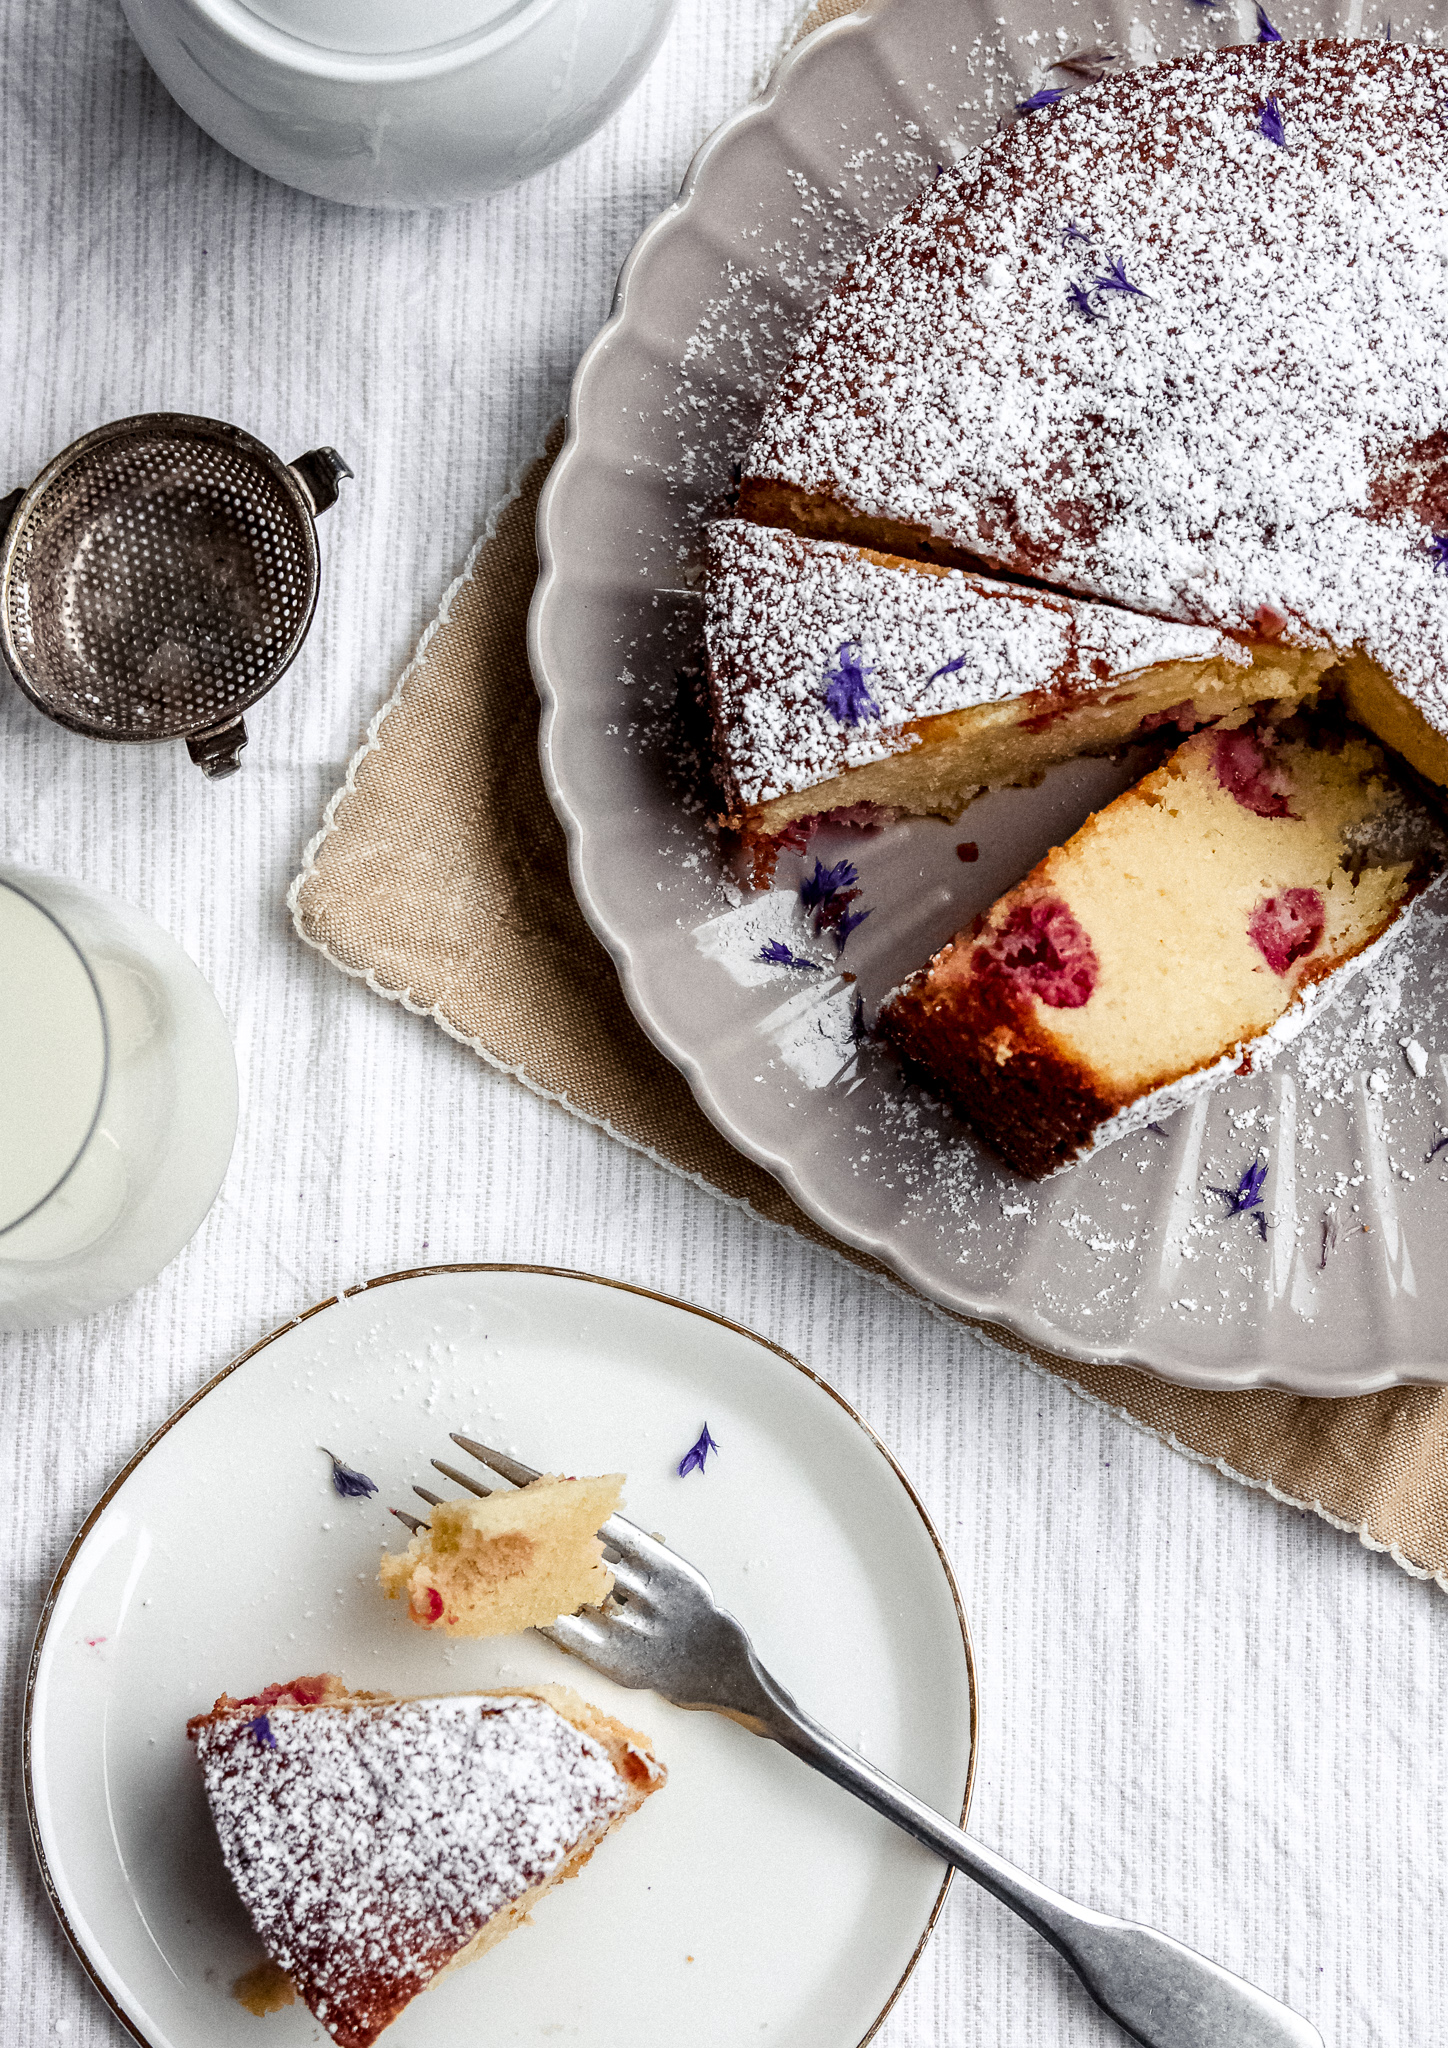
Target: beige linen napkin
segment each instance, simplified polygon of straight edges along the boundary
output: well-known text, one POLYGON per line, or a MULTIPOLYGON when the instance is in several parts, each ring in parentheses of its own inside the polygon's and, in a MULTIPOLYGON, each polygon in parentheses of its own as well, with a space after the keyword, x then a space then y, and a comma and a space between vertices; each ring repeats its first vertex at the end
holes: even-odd
MULTIPOLYGON (((525 624, 537 568, 533 526, 539 490, 562 437, 562 423, 479 545, 351 765, 293 886, 291 903, 300 934, 348 972, 434 1021, 486 1058, 632 1144, 898 1286, 879 1263, 838 1243, 803 1213, 765 1171, 733 1150, 698 1109, 683 1080, 645 1036, 625 1005, 610 959, 587 927, 570 888, 564 838, 543 788, 536 753, 537 704, 526 655, 525 624)), ((1346 1400, 1311 1400, 1269 1391, 1216 1395, 1178 1388, 1129 1369, 1068 1364, 993 1330, 1005 1346, 1235 1479, 1311 1510, 1392 1554, 1405 1568, 1448 1585, 1448 1390, 1407 1388, 1346 1400)))

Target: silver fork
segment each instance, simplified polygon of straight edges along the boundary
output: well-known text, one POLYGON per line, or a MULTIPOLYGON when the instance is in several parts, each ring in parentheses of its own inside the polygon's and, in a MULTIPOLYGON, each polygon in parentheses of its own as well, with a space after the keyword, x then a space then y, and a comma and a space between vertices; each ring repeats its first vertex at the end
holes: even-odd
MULTIPOLYGON (((1011 1908, 1059 1951, 1101 2008, 1144 2048, 1324 2048, 1318 2031, 1287 2007, 1184 1945, 1150 1928, 1079 1906, 979 1844, 843 1743, 805 1712, 762 1666, 740 1622, 718 1605, 704 1576, 660 1541, 616 1514, 599 1531, 616 1584, 610 1601, 541 1630, 551 1641, 625 1687, 651 1689, 680 1708, 713 1710, 778 1743, 899 1826, 1011 1908)), ((451 1442, 514 1485, 525 1485, 540 1475, 516 1459, 461 1434, 451 1442)), ((493 1490, 452 1466, 434 1459, 434 1468, 471 1493, 485 1497, 493 1490)), ((392 1513, 416 1532, 427 1525, 396 1508, 392 1513)), ((434 1507, 442 1497, 418 1486, 413 1491, 434 1507)))

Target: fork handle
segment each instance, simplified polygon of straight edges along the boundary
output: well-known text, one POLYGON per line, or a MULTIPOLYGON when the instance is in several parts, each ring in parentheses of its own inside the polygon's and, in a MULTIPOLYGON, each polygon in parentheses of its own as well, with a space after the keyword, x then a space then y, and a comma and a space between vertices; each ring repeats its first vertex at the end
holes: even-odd
POLYGON ((845 1745, 803 1711, 756 1662, 756 1671, 778 1712, 758 1727, 807 1763, 884 1815, 1011 1908, 1060 1952, 1098 2004, 1141 2048, 1324 2048, 1319 2031, 1286 2006, 1181 1943, 1150 1928, 1084 1908, 1026 1874, 971 1838, 845 1745))

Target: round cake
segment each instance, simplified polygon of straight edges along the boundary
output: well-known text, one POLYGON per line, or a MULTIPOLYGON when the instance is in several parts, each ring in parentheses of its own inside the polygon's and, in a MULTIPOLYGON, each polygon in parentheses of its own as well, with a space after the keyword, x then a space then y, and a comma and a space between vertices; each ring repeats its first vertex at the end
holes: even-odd
POLYGON ((864 253, 819 311, 771 401, 744 466, 739 511, 755 521, 925 559, 1002 571, 1149 614, 1216 627, 1246 640, 1333 650, 1349 709, 1426 775, 1448 784, 1448 54, 1401 45, 1334 40, 1225 49, 1107 81, 1021 119, 983 150, 945 173, 864 253))

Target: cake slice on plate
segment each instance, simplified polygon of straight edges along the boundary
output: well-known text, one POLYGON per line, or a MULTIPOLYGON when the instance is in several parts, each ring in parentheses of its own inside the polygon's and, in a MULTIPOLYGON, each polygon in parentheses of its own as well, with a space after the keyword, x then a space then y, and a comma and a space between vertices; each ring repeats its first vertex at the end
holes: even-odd
POLYGON ((824 818, 856 822, 900 812, 955 817, 981 788, 1031 783, 1056 761, 1111 750, 1155 726, 1187 731, 1254 702, 1298 700, 1314 688, 1331 657, 1326 652, 1242 644, 1220 630, 1153 618, 875 551, 730 520, 709 527, 706 628, 717 761, 729 808, 727 820, 753 854, 756 880, 767 881, 780 845, 803 848, 810 827, 824 818))
POLYGON ((600 1605, 613 1590, 614 1577, 605 1564, 598 1530, 619 1505, 624 1475, 572 1479, 546 1474, 518 1489, 441 1502, 432 1508, 430 1524, 413 1537, 404 1551, 382 1558, 380 1581, 391 1599, 406 1596, 412 1620, 451 1635, 494 1636, 546 1625, 587 1605, 600 1605))
POLYGON ((578 1872, 607 1834, 665 1782, 648 1740, 561 1687, 410 1698, 352 1691, 330 1675, 297 1679, 242 1700, 224 1696, 189 1724, 226 1866, 267 1953, 340 2048, 367 2048, 408 2003, 443 1972, 479 1956, 519 1925, 547 1890, 578 1872))
POLYGON ((1306 1023, 1315 1005, 1400 927, 1411 902, 1446 865, 1448 845, 1437 817, 1391 768, 1381 748, 1357 728, 1299 713, 1280 732, 1259 721, 1231 722, 1187 739, 1166 762, 1096 815, 885 1001, 878 1024, 884 1039, 1021 1173, 1038 1178, 1173 1109, 1197 1089, 1266 1061, 1306 1023))

